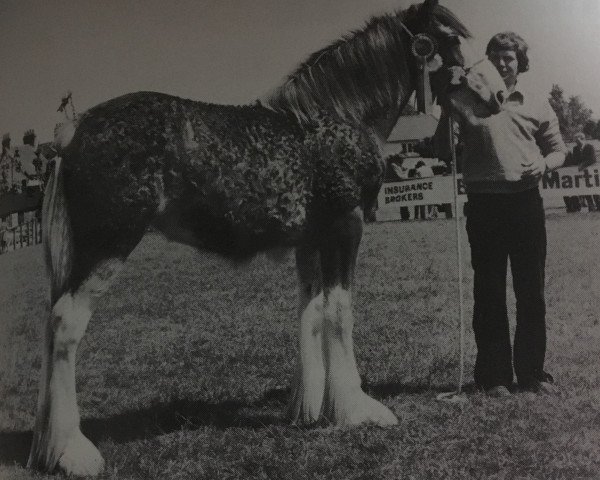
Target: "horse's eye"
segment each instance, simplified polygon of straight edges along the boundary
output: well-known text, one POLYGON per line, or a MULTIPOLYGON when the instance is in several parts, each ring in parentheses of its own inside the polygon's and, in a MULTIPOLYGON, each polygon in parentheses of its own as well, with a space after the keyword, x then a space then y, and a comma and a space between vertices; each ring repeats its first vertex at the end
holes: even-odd
POLYGON ((451 47, 452 47, 456 46, 460 44, 460 37, 456 35, 451 35, 446 38, 446 44, 451 47))

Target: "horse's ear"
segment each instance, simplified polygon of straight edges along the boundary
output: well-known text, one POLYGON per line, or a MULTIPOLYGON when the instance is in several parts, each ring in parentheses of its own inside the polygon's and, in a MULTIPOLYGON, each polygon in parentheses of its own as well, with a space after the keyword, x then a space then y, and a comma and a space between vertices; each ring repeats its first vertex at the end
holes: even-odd
POLYGON ((421 18, 426 21, 430 21, 432 18, 433 10, 438 4, 439 0, 424 0, 423 4, 421 6, 420 10, 421 18))

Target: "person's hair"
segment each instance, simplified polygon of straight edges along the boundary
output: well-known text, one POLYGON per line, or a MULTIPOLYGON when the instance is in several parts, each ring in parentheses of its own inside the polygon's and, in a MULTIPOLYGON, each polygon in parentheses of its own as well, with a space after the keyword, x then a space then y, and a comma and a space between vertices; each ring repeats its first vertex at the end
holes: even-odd
POLYGON ((522 73, 529 70, 529 59, 527 53, 528 45, 522 37, 513 32, 502 32, 493 36, 488 43, 486 50, 486 54, 488 57, 492 51, 511 50, 516 53, 518 64, 518 73, 522 73))
POLYGON ((415 166, 415 168, 418 168, 422 166, 425 166, 425 163, 422 161, 418 161, 415 166))

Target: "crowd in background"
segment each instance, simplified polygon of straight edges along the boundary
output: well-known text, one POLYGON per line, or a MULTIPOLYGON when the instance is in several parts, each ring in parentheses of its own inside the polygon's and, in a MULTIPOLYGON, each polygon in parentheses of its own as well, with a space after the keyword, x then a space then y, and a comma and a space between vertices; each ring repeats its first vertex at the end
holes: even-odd
MULTIPOLYGON (((452 174, 451 169, 446 163, 435 158, 407 157, 400 155, 391 155, 387 161, 386 182, 394 182, 419 178, 426 178, 443 175, 452 174)), ((442 215, 446 218, 452 218, 452 208, 451 204, 433 204, 431 205, 418 205, 411 208, 406 206, 400 208, 401 220, 421 220, 434 219, 442 215)))

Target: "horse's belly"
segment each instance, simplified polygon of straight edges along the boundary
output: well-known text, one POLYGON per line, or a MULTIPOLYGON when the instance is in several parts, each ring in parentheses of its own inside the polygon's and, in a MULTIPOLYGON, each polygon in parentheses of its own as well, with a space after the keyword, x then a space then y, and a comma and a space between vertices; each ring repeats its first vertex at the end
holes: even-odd
POLYGON ((285 218, 292 220, 291 216, 284 217, 267 205, 254 205, 250 208, 245 209, 241 206, 227 210, 227 202, 218 202, 210 204, 200 200, 201 195, 195 199, 181 198, 170 202, 163 211, 159 212, 152 224, 171 240, 201 249, 208 250, 238 258, 250 257, 258 252, 281 246, 293 246, 297 244, 304 232, 306 218, 305 211, 300 205, 289 207, 294 213, 293 221, 286 222, 285 218))

